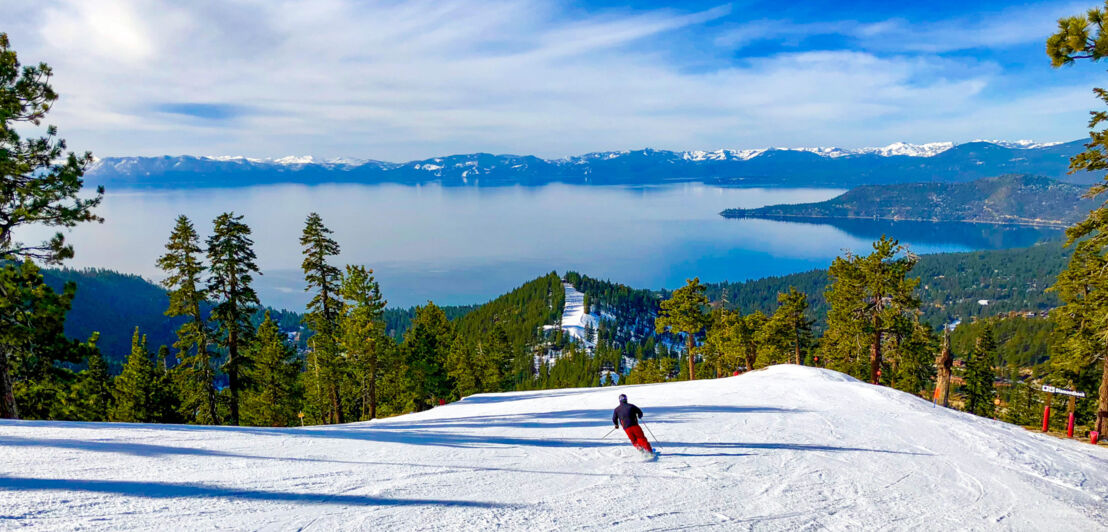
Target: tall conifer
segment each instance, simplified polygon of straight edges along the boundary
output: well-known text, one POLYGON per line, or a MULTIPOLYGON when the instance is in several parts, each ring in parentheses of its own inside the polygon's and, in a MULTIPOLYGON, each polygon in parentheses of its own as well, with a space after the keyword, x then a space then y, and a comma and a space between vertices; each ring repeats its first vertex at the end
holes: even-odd
POLYGON ((297 386, 297 380, 302 364, 297 358, 295 350, 286 343, 277 326, 267 310, 264 320, 257 329, 252 346, 252 364, 246 371, 253 386, 244 392, 242 414, 244 423, 261 426, 289 426, 297 421, 296 416, 299 403, 299 392, 297 386))
POLYGON ((252 287, 253 275, 260 273, 255 261, 250 228, 242 222, 243 216, 224 212, 215 219, 213 233, 207 241, 209 266, 207 293, 216 301, 210 318, 218 324, 217 343, 227 351, 227 360, 223 370, 228 377, 228 386, 230 394, 229 409, 229 420, 232 425, 238 425, 240 421, 239 406, 243 386, 244 369, 249 366, 247 346, 250 342, 254 332, 251 320, 260 303, 257 295, 252 287))
POLYGON ((88 358, 88 368, 81 373, 78 385, 82 404, 79 419, 85 421, 107 421, 113 405, 113 380, 110 374, 108 364, 99 352, 93 352, 88 358))
MULTIPOLYGON (((1108 269, 1104 268, 1108 251, 1108 203, 1090 212, 1087 219, 1067 230, 1067 245, 1075 248, 1068 269, 1060 275, 1055 288, 1064 304, 1052 313, 1062 334, 1059 351, 1051 360, 1073 374, 1094 369, 1099 364, 1100 381, 1096 411, 1095 429, 1102 434, 1108 433, 1108 269)), ((1082 58, 1097 62, 1108 56, 1108 32, 1103 30, 1108 18, 1108 1, 1103 8, 1090 9, 1086 14, 1063 18, 1058 21, 1058 31, 1047 39, 1046 52, 1055 68, 1068 65, 1082 58)), ((1108 177, 1103 174, 1108 166, 1108 110, 1092 111, 1088 125, 1090 138, 1085 151, 1070 159, 1070 172, 1099 172, 1103 180, 1091 188, 1085 198, 1097 198, 1108 190, 1108 177)), ((1094 87, 1093 94, 1104 103, 1108 103, 1108 90, 1094 87)))
POLYGON ((996 395, 994 384, 995 374, 992 363, 995 358, 996 344, 991 324, 987 322, 981 334, 976 340, 975 345, 967 361, 964 380, 965 384, 965 407, 966 411, 985 417, 993 417, 995 410, 994 399, 996 395))
POLYGON ((328 262, 329 258, 339 254, 341 248, 330 236, 333 232, 323 225, 321 217, 315 212, 308 215, 300 241, 304 256, 302 267, 307 285, 305 290, 314 294, 307 307, 303 322, 314 332, 310 340, 309 377, 311 381, 307 390, 313 397, 315 406, 324 421, 330 423, 343 423, 343 413, 341 386, 344 370, 337 339, 339 322, 342 310, 340 295, 341 271, 328 262))
POLYGON ((710 316, 706 310, 708 303, 708 299, 705 294, 706 287, 699 282, 699 278, 687 280, 687 285, 674 291, 669 299, 661 302, 658 316, 655 320, 655 327, 658 333, 670 332, 676 334, 684 334, 686 339, 686 354, 689 381, 695 379, 695 336, 701 332, 709 323, 710 316))
POLYGON ((146 345, 146 336, 141 334, 136 326, 133 336, 131 352, 120 375, 115 379, 114 406, 111 416, 113 421, 145 423, 155 421, 154 390, 156 377, 152 360, 146 345))
POLYGON ((447 357, 453 340, 453 329, 443 310, 431 302, 424 306, 418 307, 410 329, 405 333, 403 346, 409 366, 409 383, 414 397, 416 410, 424 410, 435 405, 437 400, 449 398, 453 388, 446 366, 447 357))
POLYGON ((0 275, 0 418, 19 418, 13 373, 17 348, 28 345, 30 308, 55 307, 64 315, 65 311, 51 304, 57 294, 38 289, 29 289, 34 283, 24 283, 38 273, 8 263, 14 260, 40 260, 48 264, 56 264, 73 256, 73 248, 65 242, 64 233, 58 232, 49 240, 38 243, 23 243, 15 240, 15 234, 29 227, 71 228, 82 222, 103 221, 92 211, 103 199, 103 187, 98 188, 95 194, 81 196, 84 172, 94 160, 90 152, 79 156, 66 150, 66 142, 58 138, 56 128, 48 125, 42 137, 23 139, 21 135, 40 125, 58 97, 50 83, 52 69, 44 63, 22 66, 5 33, 0 33, 0 261, 6 271, 0 275), (41 304, 33 301, 38 295, 46 299, 41 304))
POLYGON ((206 302, 207 293, 201 283, 205 268, 200 260, 203 254, 199 241, 199 237, 189 219, 182 214, 177 220, 166 247, 166 252, 156 263, 167 274, 162 283, 168 290, 169 304, 165 314, 171 317, 183 316, 187 320, 177 329, 177 340, 174 345, 178 352, 179 363, 175 369, 178 376, 182 412, 188 419, 207 424, 218 424, 217 395, 215 387, 215 374, 212 364, 210 348, 211 333, 202 306, 206 302))
POLYGON ((379 356, 386 342, 382 316, 387 303, 381 295, 379 286, 373 276, 373 271, 362 266, 348 265, 342 279, 341 292, 344 302, 341 324, 341 345, 350 365, 357 390, 361 419, 374 419, 377 415, 377 380, 379 376, 379 356))
POLYGON ((911 333, 907 328, 918 311, 920 303, 914 292, 920 280, 906 277, 919 259, 895 240, 884 236, 873 244, 873 252, 866 257, 850 253, 834 260, 828 272, 832 282, 825 295, 831 307, 828 316, 828 328, 823 340, 824 353, 835 369, 840 369, 859 377, 865 373, 864 364, 859 357, 860 347, 869 352, 868 377, 871 383, 880 384, 884 364, 883 349, 890 333, 911 333))
POLYGON ((809 319, 807 315, 808 304, 807 295, 794 287, 790 287, 788 292, 778 293, 778 307, 762 329, 762 335, 763 343, 770 346, 787 360, 791 358, 792 363, 800 365, 804 363, 807 350, 813 343, 811 327, 814 320, 809 319))

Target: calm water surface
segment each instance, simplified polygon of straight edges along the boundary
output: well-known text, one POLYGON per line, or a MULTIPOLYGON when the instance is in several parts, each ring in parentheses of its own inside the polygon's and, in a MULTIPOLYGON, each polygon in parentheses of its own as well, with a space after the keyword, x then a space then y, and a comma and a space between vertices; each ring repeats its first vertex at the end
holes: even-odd
MULTIPOLYGON (((717 215, 724 208, 821 201, 843 192, 835 189, 786 189, 720 188, 695 183, 656 187, 609 187, 554 185, 540 187, 464 188, 387 185, 281 185, 244 188, 112 193, 107 196, 100 211, 106 223, 78 227, 67 236, 76 245, 76 259, 66 264, 72 267, 103 267, 160 279, 155 263, 179 213, 189 216, 205 239, 215 216, 227 210, 242 214, 253 230, 261 276, 256 282, 264 304, 300 310, 306 301, 300 267, 299 235, 308 212, 319 212, 343 249, 335 264, 358 263, 374 268, 390 305, 406 306, 431 300, 443 304, 479 303, 546 272, 573 270, 643 288, 675 288, 694 275, 705 281, 742 280, 825 267, 845 249, 864 251, 883 232, 899 238, 918 253, 1024 246, 1055 232, 1026 228, 1002 228, 973 224, 942 224, 853 221, 836 225, 753 220, 728 220, 717 215)), ((25 239, 41 238, 44 232, 20 234, 25 239)))

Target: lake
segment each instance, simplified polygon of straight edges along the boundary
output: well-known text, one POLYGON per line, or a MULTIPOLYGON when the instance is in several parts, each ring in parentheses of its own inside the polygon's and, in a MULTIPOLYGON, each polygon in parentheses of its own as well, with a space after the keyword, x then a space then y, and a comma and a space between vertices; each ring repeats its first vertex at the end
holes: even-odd
MULTIPOLYGON (((390 185, 277 185, 238 188, 159 191, 121 191, 108 194, 99 212, 107 222, 78 227, 67 235, 76 248, 76 258, 65 264, 71 267, 101 267, 161 279, 155 263, 179 213, 190 216, 203 238, 209 233, 212 219, 225 210, 243 214, 254 232, 255 248, 263 274, 255 283, 265 305, 300 310, 307 300, 301 274, 299 236, 308 212, 319 212, 343 249, 335 264, 357 263, 373 267, 390 306, 409 306, 431 300, 441 304, 481 303, 545 272, 573 270, 640 288, 676 288, 695 275, 706 281, 736 281, 827 267, 844 249, 866 252, 873 240, 886 233, 900 239, 917 253, 1026 246, 1059 231, 1023 227, 854 220, 820 224, 721 218, 717 212, 729 207, 752 208, 771 204, 822 201, 844 192, 836 189, 723 188, 696 183, 649 187, 579 186, 557 184, 539 187, 464 188, 390 185)), ((19 237, 33 241, 49 231, 22 232, 19 237)))

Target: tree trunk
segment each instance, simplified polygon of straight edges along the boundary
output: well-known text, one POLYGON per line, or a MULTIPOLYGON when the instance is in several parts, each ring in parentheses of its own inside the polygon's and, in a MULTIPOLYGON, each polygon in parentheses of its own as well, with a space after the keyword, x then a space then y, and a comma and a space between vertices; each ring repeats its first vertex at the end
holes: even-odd
POLYGON ((953 358, 949 342, 949 330, 945 330, 942 348, 938 359, 936 363, 938 370, 938 376, 936 385, 935 398, 936 403, 945 407, 948 406, 949 388, 953 362, 953 358))
POLYGON ((882 332, 878 329, 874 334, 874 339, 871 348, 871 355, 870 359, 871 371, 870 375, 872 384, 880 385, 880 378, 879 374, 882 363, 881 357, 882 357, 881 349, 882 337, 882 332))
POLYGON ((0 419, 19 419, 18 409, 14 397, 14 389, 11 377, 11 369, 9 366, 9 355, 6 347, 0 345, 0 419))
POLYGON ((339 395, 338 382, 333 382, 330 387, 330 391, 332 407, 334 411, 334 415, 335 423, 339 424, 343 423, 343 415, 341 401, 339 395))
POLYGON ((228 334, 228 383, 230 390, 230 424, 236 426, 240 425, 239 412, 239 408, 240 378, 237 366, 238 362, 238 342, 237 333, 233 325, 228 334))
POLYGON ((216 395, 214 385, 214 375, 211 369, 211 363, 209 355, 205 354, 201 359, 205 365, 204 373, 206 382, 210 421, 214 425, 219 424, 218 417, 218 413, 216 403, 216 395))
POLYGON ((1104 435, 1108 430, 1108 355, 1105 355, 1102 363, 1103 367, 1101 385, 1100 383, 1095 427, 1098 433, 1104 435))
POLYGON ((747 371, 752 371, 756 362, 757 354, 756 348, 752 345, 748 345, 746 353, 747 371))
POLYGON ((693 351, 693 336, 690 332, 687 337, 687 352, 689 375, 689 380, 695 380, 695 359, 693 351))
POLYGON ((800 331, 798 327, 795 331, 795 340, 794 338, 795 346, 795 364, 802 365, 801 353, 800 331))
POLYGON ((370 362, 369 391, 369 419, 376 419, 377 415, 376 370, 377 372, 377 365, 376 356, 374 355, 370 362))

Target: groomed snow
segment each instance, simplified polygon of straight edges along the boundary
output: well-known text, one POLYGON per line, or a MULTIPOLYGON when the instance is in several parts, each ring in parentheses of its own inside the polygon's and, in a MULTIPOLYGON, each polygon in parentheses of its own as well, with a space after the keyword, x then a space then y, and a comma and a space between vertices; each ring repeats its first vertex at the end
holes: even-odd
POLYGON ((834 372, 793 366, 779 366, 727 379, 639 386, 478 395, 426 412, 378 421, 337 426, 285 429, 0 421, 0 528, 87 529, 273 529, 479 530, 499 527, 518 530, 585 529, 866 530, 889 529, 964 530, 974 529, 1091 530, 1108 528, 1108 451, 1083 443, 1050 438, 1008 425, 941 408, 897 391, 871 386, 834 372), (641 407, 663 457, 657 462, 643 462, 618 431, 603 440, 619 391, 641 407))
POLYGON ((589 346, 593 345, 592 339, 586 339, 586 327, 591 326, 594 330, 598 327, 597 318, 593 315, 585 313, 584 304, 584 294, 568 283, 563 283, 565 291, 565 300, 561 326, 564 332, 589 346))

